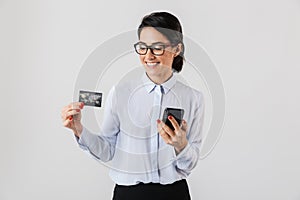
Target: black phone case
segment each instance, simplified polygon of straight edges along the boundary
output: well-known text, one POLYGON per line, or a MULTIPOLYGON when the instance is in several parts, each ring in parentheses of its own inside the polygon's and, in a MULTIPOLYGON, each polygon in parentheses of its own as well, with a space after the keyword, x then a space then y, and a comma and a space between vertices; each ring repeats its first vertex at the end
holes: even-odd
POLYGON ((166 108, 164 111, 163 116, 163 120, 161 120, 173 130, 175 130, 171 122, 169 121, 168 116, 170 115, 175 118, 175 119, 180 126, 183 118, 184 112, 184 110, 180 108, 166 108))

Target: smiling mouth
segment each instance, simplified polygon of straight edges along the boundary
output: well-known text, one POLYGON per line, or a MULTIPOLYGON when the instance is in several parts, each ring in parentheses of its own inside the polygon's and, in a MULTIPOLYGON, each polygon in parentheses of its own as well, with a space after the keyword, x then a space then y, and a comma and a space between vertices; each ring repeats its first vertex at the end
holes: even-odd
POLYGON ((159 65, 159 62, 146 62, 146 65, 151 68, 155 67, 159 65))

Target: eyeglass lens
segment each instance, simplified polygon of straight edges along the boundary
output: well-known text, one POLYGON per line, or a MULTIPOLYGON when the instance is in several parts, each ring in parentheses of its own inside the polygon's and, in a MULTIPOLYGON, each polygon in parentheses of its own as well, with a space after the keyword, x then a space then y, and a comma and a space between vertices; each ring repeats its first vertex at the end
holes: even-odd
POLYGON ((137 53, 141 55, 145 55, 147 53, 148 49, 150 49, 152 54, 157 55, 162 55, 164 52, 166 45, 162 44, 156 44, 149 46, 145 45, 147 44, 142 43, 139 43, 135 44, 135 49, 137 53))

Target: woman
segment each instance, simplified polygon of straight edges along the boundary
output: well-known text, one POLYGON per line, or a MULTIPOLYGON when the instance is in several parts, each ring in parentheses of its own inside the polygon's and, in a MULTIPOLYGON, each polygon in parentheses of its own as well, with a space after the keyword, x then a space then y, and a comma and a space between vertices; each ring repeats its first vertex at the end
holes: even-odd
POLYGON ((140 61, 144 67, 145 71, 142 76, 132 80, 122 81, 114 86, 109 92, 105 106, 104 116, 100 134, 93 134, 81 124, 81 110, 85 106, 79 102, 73 102, 62 109, 63 124, 74 132, 79 146, 96 158, 104 162, 111 161, 110 177, 116 184, 114 189, 113 200, 158 199, 186 200, 191 199, 186 179, 196 165, 199 157, 199 151, 202 138, 202 131, 204 111, 204 105, 202 93, 176 80, 176 74, 182 70, 184 58, 184 48, 182 30, 179 20, 172 14, 165 12, 155 12, 144 17, 138 29, 138 36, 139 40, 134 46, 135 50, 139 55, 140 61), (168 126, 161 120, 162 112, 167 107, 183 108, 185 112, 181 125, 170 114, 168 118, 174 128, 168 126))

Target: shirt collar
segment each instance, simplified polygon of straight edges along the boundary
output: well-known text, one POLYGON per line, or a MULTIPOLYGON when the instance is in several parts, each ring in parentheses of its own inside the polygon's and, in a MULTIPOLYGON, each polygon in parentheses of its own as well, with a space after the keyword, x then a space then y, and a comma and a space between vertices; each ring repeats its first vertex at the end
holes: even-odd
MULTIPOLYGON (((151 81, 151 80, 146 73, 147 72, 143 73, 142 80, 145 88, 148 93, 150 93, 154 90, 157 85, 158 87, 158 85, 151 81)), ((172 76, 165 82, 160 85, 164 88, 163 89, 165 94, 168 93, 171 88, 175 85, 176 81, 176 77, 173 73, 172 76)))

